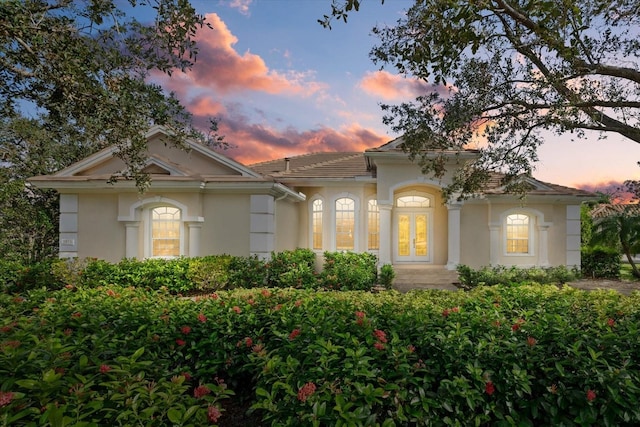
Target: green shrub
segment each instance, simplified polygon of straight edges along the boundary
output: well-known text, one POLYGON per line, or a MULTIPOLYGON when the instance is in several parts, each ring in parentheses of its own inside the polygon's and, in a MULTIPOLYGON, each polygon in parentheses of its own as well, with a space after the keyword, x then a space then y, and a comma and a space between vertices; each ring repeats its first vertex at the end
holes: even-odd
POLYGON ((620 277, 621 259, 619 251, 612 248, 600 246, 589 248, 583 248, 581 254, 581 269, 584 277, 603 278, 612 278, 616 279, 620 277))
POLYGON ((235 256, 229 261, 228 285, 230 289, 239 288, 253 288, 265 286, 267 279, 267 275, 266 262, 255 256, 247 257, 235 256))
POLYGON ((321 275, 321 283, 324 288, 335 290, 369 290, 375 285, 377 277, 377 259, 375 255, 368 253, 338 252, 324 252, 324 266, 321 275))
POLYGON ((461 286, 465 289, 471 289, 480 285, 486 286, 524 284, 528 283, 549 284, 563 284, 575 280, 579 277, 579 272, 574 269, 569 269, 565 266, 521 268, 514 266, 510 267, 500 266, 484 266, 477 270, 465 265, 458 265, 457 270, 461 286))
POLYGON ((395 272, 392 265, 386 264, 381 267, 378 277, 378 284, 382 285, 386 289, 392 289, 393 280, 395 277, 395 272))
POLYGON ((191 282, 192 290, 200 292, 211 292, 228 288, 229 276, 229 266, 233 257, 229 255, 214 255, 202 257, 190 258, 186 277, 191 282))
POLYGON ((219 292, 195 299, 175 298, 167 292, 117 286, 68 289, 52 292, 36 289, 20 297, 0 294, 0 403, 0 419, 6 425, 207 425, 210 408, 223 425, 287 426, 310 425, 553 425, 576 426, 599 425, 640 425, 640 344, 636 338, 640 325, 640 292, 627 296, 605 291, 583 292, 565 286, 495 286, 464 292, 433 291, 391 292, 321 292, 287 289, 241 289, 219 292), (251 407, 253 422, 234 422, 233 417, 251 407))
POLYGON ((267 286, 281 288, 285 287, 302 288, 316 288, 317 282, 315 272, 315 254, 312 250, 299 248, 292 251, 272 252, 270 261, 267 266, 268 271, 267 282, 267 286))

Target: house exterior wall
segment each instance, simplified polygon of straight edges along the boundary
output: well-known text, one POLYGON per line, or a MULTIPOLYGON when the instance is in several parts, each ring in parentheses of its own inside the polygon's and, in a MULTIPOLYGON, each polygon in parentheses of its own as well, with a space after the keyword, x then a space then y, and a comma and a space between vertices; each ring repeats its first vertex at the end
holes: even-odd
POLYGON ((125 255, 125 230, 118 221, 118 208, 117 195, 111 194, 78 194, 78 233, 77 256, 81 258, 92 257, 103 259, 112 262, 119 262, 125 255))
POLYGON ((247 256, 250 252, 250 194, 229 194, 217 195, 206 195, 203 199, 203 214, 204 220, 201 233, 201 255, 222 254, 227 254, 241 256, 247 256))
POLYGON ((299 245, 299 241, 300 225, 299 227, 300 217, 298 207, 301 203, 292 203, 285 199, 281 201, 276 201, 275 216, 276 223, 275 230, 276 235, 275 250, 278 252, 286 250, 293 250, 299 247, 306 247, 299 245))
POLYGON ((464 203, 461 209, 461 245, 460 263, 475 268, 488 265, 490 264, 490 253, 488 249, 490 246, 489 224, 488 216, 489 212, 488 205, 484 203, 480 204, 476 203, 464 203))

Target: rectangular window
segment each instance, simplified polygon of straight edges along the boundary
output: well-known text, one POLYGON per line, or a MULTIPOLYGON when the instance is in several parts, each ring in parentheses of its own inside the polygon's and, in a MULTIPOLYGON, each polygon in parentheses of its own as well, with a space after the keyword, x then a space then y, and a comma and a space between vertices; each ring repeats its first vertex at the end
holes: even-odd
POLYGON ((529 216, 520 214, 508 215, 506 221, 506 250, 508 254, 525 254, 529 253, 529 216))
POLYGON ((318 199, 313 202, 312 213, 312 248, 315 250, 323 250, 323 201, 318 199))
POLYGON ((375 199, 373 199, 368 201, 368 250, 379 250, 379 223, 380 219, 379 208, 375 199))
POLYGON ((336 234, 335 232, 336 244, 336 250, 354 250, 355 246, 355 238, 354 234, 355 230, 355 203, 353 199, 347 198, 341 198, 335 201, 336 234))
POLYGON ((175 257, 180 256, 180 230, 181 226, 180 217, 180 210, 172 207, 160 207, 152 209, 151 233, 152 247, 151 249, 153 257, 175 257))

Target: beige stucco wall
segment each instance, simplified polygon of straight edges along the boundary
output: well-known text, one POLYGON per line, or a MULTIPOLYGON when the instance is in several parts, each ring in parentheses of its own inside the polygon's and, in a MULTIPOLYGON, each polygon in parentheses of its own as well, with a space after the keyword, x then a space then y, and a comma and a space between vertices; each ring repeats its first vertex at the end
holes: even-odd
POLYGON ((299 213, 298 205, 301 203, 293 203, 287 200, 276 201, 275 215, 276 225, 276 236, 275 249, 277 252, 287 250, 291 250, 305 246, 300 246, 298 237, 300 228, 299 225, 299 213))
POLYGON ((541 246, 541 228, 546 228, 547 238, 546 252, 548 265, 555 266, 567 264, 566 253, 567 249, 566 234, 567 230, 566 221, 566 205, 559 203, 554 204, 540 203, 519 203, 515 201, 494 201, 467 202, 463 205, 461 219, 461 257, 460 262, 475 268, 492 264, 497 265, 530 267, 541 263, 544 250, 541 246), (533 227, 533 255, 506 255, 504 244, 504 218, 507 214, 520 212, 535 216, 535 223, 533 227), (491 259, 491 231, 492 226, 496 231, 497 243, 494 247, 493 263, 491 259))
POLYGON ((111 194, 104 195, 92 194, 79 194, 78 199, 78 257, 82 258, 89 257, 104 259, 111 262, 118 262, 125 256, 125 231, 123 226, 117 221, 118 213, 117 195, 111 194))
POLYGON ((250 249, 250 195, 246 194, 212 194, 203 196, 203 215, 205 219, 201 232, 201 246, 200 255, 225 254, 244 256, 249 255, 250 249))
POLYGON ((490 264, 490 245, 488 217, 489 210, 487 204, 464 204, 461 209, 461 233, 461 244, 460 263, 476 268, 490 264))

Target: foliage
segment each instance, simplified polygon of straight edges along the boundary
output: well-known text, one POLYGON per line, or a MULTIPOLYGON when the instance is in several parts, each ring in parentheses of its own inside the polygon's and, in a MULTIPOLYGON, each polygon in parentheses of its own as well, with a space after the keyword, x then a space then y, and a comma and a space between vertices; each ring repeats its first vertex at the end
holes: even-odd
POLYGON ((292 251, 272 252, 270 261, 267 266, 268 275, 267 280, 267 287, 316 288, 317 282, 315 272, 315 253, 309 249, 298 248, 292 251))
MULTIPOLYGON (((640 80, 640 45, 636 32, 640 17, 637 1, 611 2, 602 0, 560 2, 553 0, 526 2, 442 0, 414 1, 395 26, 380 26, 372 29, 381 41, 370 53, 374 62, 393 67, 401 74, 421 80, 424 89, 414 102, 382 107, 386 114, 384 122, 403 135, 405 149, 420 160, 426 173, 442 176, 446 170, 446 154, 434 155, 424 150, 454 150, 459 152, 470 146, 478 146, 480 159, 468 163, 457 173, 455 182, 445 190, 450 195, 460 193, 468 195, 481 188, 492 172, 504 172, 507 188, 525 191, 517 177, 522 174, 530 174, 537 159, 537 149, 543 141, 542 132, 549 131, 581 138, 589 131, 616 133, 640 143, 638 84, 640 80)), ((345 20, 349 11, 358 10, 359 0, 333 1, 332 13, 321 22, 327 27, 333 18, 345 20)))
POLYGON ((321 273, 321 283, 324 288, 335 290, 369 290, 375 285, 377 277, 377 257, 369 253, 337 252, 325 252, 323 269, 321 273))
POLYGON ((233 426, 230 395, 246 396, 259 425, 567 425, 637 425, 640 421, 640 348, 636 339, 640 325, 640 293, 627 296, 605 291, 584 292, 569 288, 536 285, 479 287, 469 292, 415 291, 409 293, 327 292, 287 289, 260 289, 224 291, 196 299, 178 299, 166 293, 117 286, 65 289, 55 292, 33 291, 20 298, 0 294, 0 394, 0 419, 11 425, 77 424, 86 425, 206 425, 210 406, 219 421, 233 426))
MULTIPOLYGON (((143 187, 149 178, 140 171, 144 168, 146 141, 144 136, 150 125, 162 125, 171 131, 174 142, 179 145, 188 136, 200 137, 191 127, 189 115, 173 95, 166 94, 161 87, 146 81, 152 72, 170 74, 175 70, 185 71, 193 65, 197 52, 195 41, 196 31, 206 25, 204 16, 197 14, 189 1, 151 0, 121 2, 112 0, 92 0, 79 3, 66 0, 54 0, 49 2, 9 0, 0 3, 0 26, 5 30, 0 34, 2 82, 0 86, 0 124, 10 127, 16 122, 28 123, 41 140, 48 141, 50 152, 59 153, 66 147, 73 153, 96 150, 108 146, 118 146, 117 154, 128 166, 120 172, 119 177, 133 178, 143 187), (141 14, 148 14, 147 22, 136 19, 141 14)), ((22 146, 29 141, 15 138, 2 147, 12 159, 19 158, 22 146)), ((54 156, 49 167, 66 166, 73 156, 54 156)))
POLYGON ((395 272, 391 264, 384 264, 381 268, 378 277, 378 283, 386 289, 392 289, 393 280, 395 277, 395 272))
POLYGON ((614 213, 595 219, 593 225, 591 242, 595 244, 606 245, 611 245, 621 250, 626 257, 632 269, 633 274, 636 278, 640 278, 640 271, 634 262, 633 255, 640 252, 640 217, 624 210, 620 212, 614 213))
POLYGON ((522 268, 514 266, 510 267, 502 266, 485 266, 478 269, 474 269, 466 265, 457 265, 457 270, 460 282, 464 289, 470 289, 480 286, 508 285, 528 283, 551 284, 561 285, 577 279, 580 273, 574 269, 569 270, 566 266, 548 267, 540 267, 522 268))
POLYGON ((620 277, 620 271, 621 265, 620 254, 618 250, 614 248, 598 246, 583 248, 581 252, 581 267, 582 273, 585 277, 610 278, 616 279, 620 277))
POLYGON ((240 256, 232 257, 232 258, 229 264, 229 280, 228 285, 230 289, 237 288, 248 288, 261 287, 265 285, 267 278, 267 274, 266 263, 256 256, 244 257, 240 256))

